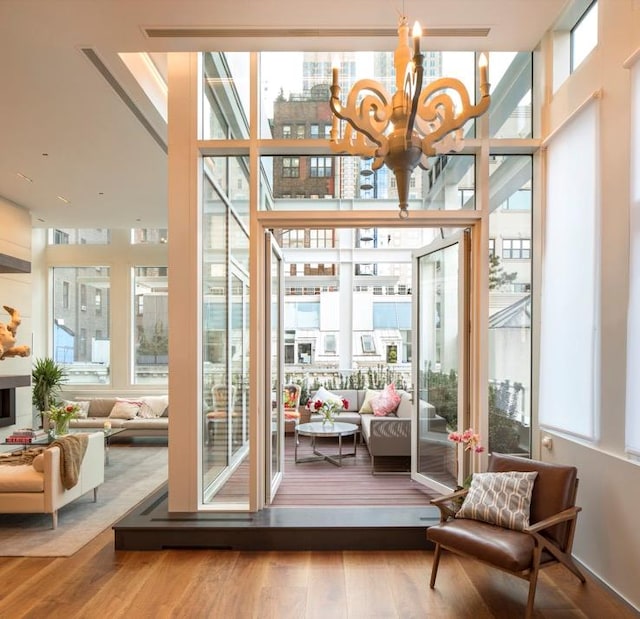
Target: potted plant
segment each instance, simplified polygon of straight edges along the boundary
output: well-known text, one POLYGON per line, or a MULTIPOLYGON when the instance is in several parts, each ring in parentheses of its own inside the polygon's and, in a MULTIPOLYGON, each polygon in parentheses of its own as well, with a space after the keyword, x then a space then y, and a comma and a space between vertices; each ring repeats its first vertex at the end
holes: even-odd
POLYGON ((43 423, 45 423, 47 418, 46 412, 49 411, 51 405, 55 403, 55 398, 59 393, 62 385, 66 380, 67 376, 64 367, 58 364, 51 358, 46 357, 35 360, 32 370, 32 404, 40 414, 43 423))

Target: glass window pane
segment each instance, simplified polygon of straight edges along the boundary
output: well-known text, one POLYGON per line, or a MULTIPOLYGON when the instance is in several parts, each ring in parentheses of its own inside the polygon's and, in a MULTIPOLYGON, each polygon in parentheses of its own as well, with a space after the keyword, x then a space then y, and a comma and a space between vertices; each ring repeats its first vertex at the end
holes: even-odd
POLYGON ((131 242, 133 244, 164 244, 168 242, 168 229, 164 228, 163 229, 157 228, 138 228, 132 229, 131 242))
POLYGON ((68 382, 72 384, 106 384, 110 382, 110 267, 92 266, 90 267, 56 267, 52 269, 53 358, 57 362, 65 365, 68 376, 68 382))
MULTIPOLYGON (((371 170, 371 161, 364 161, 359 157, 337 156, 297 156, 261 156, 261 175, 264 189, 271 192, 272 199, 262 204, 261 208, 277 210, 308 210, 312 209, 329 210, 398 210, 398 193, 396 180, 392 172, 384 166, 377 170, 371 170)), ((442 210, 475 209, 475 157, 471 155, 444 155, 430 158, 428 171, 416 168, 413 174, 409 190, 409 210, 442 210)))
POLYGON ((491 52, 489 56, 489 80, 491 84, 490 92, 492 99, 489 110, 490 128, 490 136, 498 138, 532 138, 532 102, 533 58, 531 52, 491 52))
POLYGON ((202 139, 247 139, 249 132, 249 54, 236 52, 208 52, 203 55, 203 116, 202 139))
POLYGON ((532 161, 530 156, 501 156, 492 158, 490 184, 491 199, 490 232, 494 253, 489 254, 489 450, 494 452, 524 454, 530 454, 531 346, 531 245, 532 207, 531 199, 532 161), (514 199, 518 205, 518 209, 511 209, 514 199))
MULTIPOLYGON (((358 79, 375 79, 391 96, 397 89, 393 59, 393 52, 263 52, 260 55, 261 79, 260 91, 262 96, 261 107, 260 136, 264 138, 287 139, 311 138, 327 135, 332 123, 329 107, 330 87, 332 76, 332 65, 335 61, 339 66, 339 81, 342 91, 342 100, 346 101, 349 90, 358 79)), ((456 52, 424 51, 424 84, 444 76, 458 78, 474 99, 475 61, 473 52, 456 52)), ((401 88, 405 77, 400 76, 401 88)), ((472 132, 473 120, 468 125, 472 132)))
POLYGON ((598 4, 596 0, 583 15, 571 32, 571 71, 573 72, 583 61, 593 48, 594 49, 598 42, 598 4))
POLYGON ((101 244, 110 244, 110 229, 77 229, 49 229, 49 244, 54 245, 63 245, 86 244, 90 245, 101 244))
POLYGON ((135 345, 134 366, 134 384, 168 384, 168 288, 167 267, 150 267, 146 266, 133 268, 135 345))

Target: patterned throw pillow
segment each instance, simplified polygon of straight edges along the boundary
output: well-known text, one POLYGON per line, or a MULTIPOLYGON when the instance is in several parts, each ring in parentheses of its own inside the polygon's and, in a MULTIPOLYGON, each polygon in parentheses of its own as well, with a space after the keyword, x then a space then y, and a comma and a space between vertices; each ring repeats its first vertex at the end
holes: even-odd
POLYGON ((389 384, 376 396, 371 401, 371 407, 375 416, 386 416, 390 414, 395 413, 401 400, 401 396, 396 391, 394 384, 389 384))
POLYGON ((530 508, 531 496, 537 472, 515 472, 506 472, 475 473, 471 485, 462 505, 455 517, 477 520, 520 531, 529 525, 530 508))

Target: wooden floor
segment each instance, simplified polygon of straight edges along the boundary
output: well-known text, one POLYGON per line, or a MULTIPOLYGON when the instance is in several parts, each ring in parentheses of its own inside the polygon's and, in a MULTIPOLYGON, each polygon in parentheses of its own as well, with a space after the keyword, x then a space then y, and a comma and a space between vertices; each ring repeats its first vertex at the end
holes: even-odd
MULTIPOLYGON (((273 502, 274 507, 295 506, 406 506, 429 505, 429 499, 437 495, 413 481, 408 473, 411 459, 399 457, 378 458, 376 467, 382 474, 371 475, 371 461, 367 447, 363 444, 357 445, 356 457, 344 459, 341 468, 327 461, 294 463, 294 436, 287 436, 285 442, 285 456, 283 480, 273 502)), ((308 437, 301 437, 298 452, 298 458, 312 455, 308 437)), ((319 446, 322 451, 331 454, 337 451, 334 438, 319 446)), ((352 450, 351 441, 345 445, 345 452, 352 450)))
MULTIPOLYGON (((521 618, 526 600, 526 582, 470 561, 443 554, 435 590, 429 590, 428 581, 432 559, 432 551, 379 551, 263 552, 210 550, 114 551, 112 531, 107 530, 70 558, 0 558, 0 617, 23 618, 141 618, 307 619, 314 618, 349 619, 470 618, 521 618)), ((589 578, 585 586, 558 565, 543 572, 537 589, 535 618, 542 619, 573 617, 624 619, 639 616, 589 578)))

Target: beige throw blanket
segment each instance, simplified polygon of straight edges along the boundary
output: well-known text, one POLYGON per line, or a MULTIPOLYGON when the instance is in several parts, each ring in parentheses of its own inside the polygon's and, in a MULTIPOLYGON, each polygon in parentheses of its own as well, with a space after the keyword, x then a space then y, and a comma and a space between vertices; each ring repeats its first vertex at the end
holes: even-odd
POLYGON ((60 449, 60 471, 62 483, 66 490, 74 487, 78 481, 81 466, 88 443, 88 434, 69 434, 57 438, 49 447, 58 446, 60 449))

